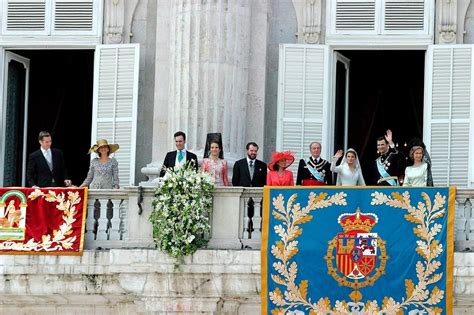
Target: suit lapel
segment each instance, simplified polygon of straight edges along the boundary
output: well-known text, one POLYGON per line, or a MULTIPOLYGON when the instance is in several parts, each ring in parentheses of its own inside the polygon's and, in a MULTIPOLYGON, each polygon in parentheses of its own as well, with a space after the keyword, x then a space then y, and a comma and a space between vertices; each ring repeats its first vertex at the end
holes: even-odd
POLYGON ((175 151, 172 151, 170 155, 171 162, 170 160, 169 162, 169 167, 174 167, 175 165, 177 153, 176 149, 175 151))
MULTIPOLYGON (((52 175, 52 171, 50 169, 46 159, 44 156, 44 155, 40 148, 39 153, 39 159, 40 159, 42 163, 44 168, 50 172, 52 175)), ((53 171, 54 169, 54 165, 55 165, 54 161, 55 161, 52 149, 51 152, 51 154, 53 166, 53 171)))

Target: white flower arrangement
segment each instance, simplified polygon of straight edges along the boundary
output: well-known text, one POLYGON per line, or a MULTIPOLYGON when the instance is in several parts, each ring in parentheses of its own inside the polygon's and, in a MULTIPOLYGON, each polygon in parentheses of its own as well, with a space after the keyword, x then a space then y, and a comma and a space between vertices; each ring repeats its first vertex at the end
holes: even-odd
POLYGON ((212 192, 214 187, 212 179, 210 175, 201 171, 197 172, 194 169, 192 164, 186 164, 184 167, 175 169, 169 168, 154 193, 153 208, 149 219, 153 226, 153 237, 157 247, 171 256, 177 259, 181 259, 185 256, 192 254, 207 242, 204 238, 204 234, 211 232, 209 219, 212 208, 212 192))

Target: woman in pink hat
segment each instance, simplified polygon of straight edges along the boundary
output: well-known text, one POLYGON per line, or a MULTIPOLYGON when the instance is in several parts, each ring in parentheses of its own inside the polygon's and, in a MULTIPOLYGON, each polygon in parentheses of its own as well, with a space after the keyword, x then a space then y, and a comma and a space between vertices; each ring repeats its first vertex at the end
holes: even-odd
POLYGON ((289 151, 284 152, 274 152, 272 155, 272 160, 269 164, 268 167, 270 171, 267 175, 267 185, 272 186, 294 186, 293 172, 286 170, 295 160, 293 153, 289 151))

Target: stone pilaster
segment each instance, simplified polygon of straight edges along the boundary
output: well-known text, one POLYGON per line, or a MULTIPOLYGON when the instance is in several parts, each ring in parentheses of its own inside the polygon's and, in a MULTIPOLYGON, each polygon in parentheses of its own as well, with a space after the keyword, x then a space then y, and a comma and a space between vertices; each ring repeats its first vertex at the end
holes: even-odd
POLYGON ((103 40, 105 44, 118 44, 124 42, 124 12, 125 0, 105 0, 104 3, 104 38, 103 40))
POLYGON ((466 13, 471 0, 441 0, 436 2, 436 43, 441 44, 462 44, 463 42, 465 30, 464 25, 466 13))
POLYGON ((295 8, 298 22, 298 30, 297 34, 299 43, 316 44, 320 44, 321 32, 321 0, 292 0, 295 8))

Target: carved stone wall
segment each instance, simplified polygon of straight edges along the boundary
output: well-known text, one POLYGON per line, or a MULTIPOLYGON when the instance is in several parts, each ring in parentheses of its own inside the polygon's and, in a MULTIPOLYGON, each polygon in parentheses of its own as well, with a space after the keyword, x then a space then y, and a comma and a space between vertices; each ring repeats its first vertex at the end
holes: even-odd
POLYGON ((460 44, 464 43, 466 13, 471 0, 440 0, 436 2, 436 28, 435 30, 436 36, 435 40, 437 44, 460 44))
POLYGON ((298 30, 297 34, 299 43, 316 44, 321 43, 322 19, 322 0, 292 0, 296 11, 298 23, 298 30))

